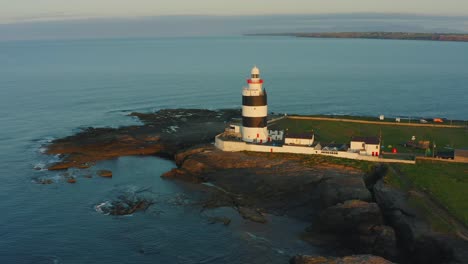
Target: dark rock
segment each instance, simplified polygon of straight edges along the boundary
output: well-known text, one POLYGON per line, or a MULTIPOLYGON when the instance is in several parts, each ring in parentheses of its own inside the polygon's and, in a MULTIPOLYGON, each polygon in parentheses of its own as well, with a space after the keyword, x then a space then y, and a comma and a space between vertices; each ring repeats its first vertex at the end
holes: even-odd
POLYGON ((210 217, 208 218, 211 224, 217 223, 221 223, 226 226, 230 224, 231 223, 231 219, 230 219, 226 217, 210 217))
POLYGON ((108 170, 100 170, 96 173, 100 176, 103 177, 111 178, 113 176, 112 171, 108 170))
POLYGON ((452 249, 442 240, 438 234, 433 233, 427 223, 417 216, 416 212, 408 205, 406 194, 392 187, 386 186, 383 181, 379 181, 374 185, 373 189, 376 201, 379 205, 387 222, 394 228, 400 249, 402 249, 403 258, 410 263, 423 264, 448 263, 453 260, 454 253, 452 249))
POLYGON ((138 117, 145 125, 114 128, 87 128, 76 134, 68 137, 55 140, 47 147, 46 154, 64 154, 61 161, 49 166, 48 170, 63 170, 71 167, 86 168, 93 165, 95 161, 111 159, 121 156, 136 155, 158 155, 171 158, 180 150, 200 144, 212 143, 214 136, 224 129, 226 122, 240 115, 240 109, 230 109, 214 111, 199 109, 166 109, 153 113, 132 113, 131 116, 138 117))
POLYGON ((327 208, 334 205, 344 202, 348 200, 358 200, 370 202, 372 198, 371 194, 365 185, 362 176, 356 175, 344 175, 340 177, 331 177, 326 179, 320 183, 319 187, 320 197, 320 201, 323 208, 327 208))
POLYGON ((77 182, 77 180, 75 178, 71 177, 67 179, 67 182, 73 184, 77 182))
POLYGON ((144 211, 154 203, 150 200, 145 198, 134 196, 125 195, 121 195, 115 200, 111 202, 107 202, 96 206, 96 210, 104 214, 113 215, 129 215, 134 213, 138 211, 144 211))
POLYGON ((391 260, 395 260, 399 258, 399 251, 397 245, 397 241, 394 229, 391 227, 383 225, 379 226, 374 226, 369 228, 369 232, 367 235, 360 238, 361 241, 365 241, 364 243, 364 247, 372 248, 371 252, 376 255, 385 257, 391 260), (371 239, 366 241, 366 238, 366 237, 371 239))
POLYGON ((195 175, 189 173, 185 170, 175 168, 161 175, 161 177, 168 179, 175 179, 190 182, 194 183, 198 183, 202 182, 202 179, 199 177, 195 175))
POLYGON ((319 216, 320 229, 322 233, 331 233, 336 235, 335 239, 337 240, 339 244, 350 249, 356 253, 373 254, 385 257, 389 259, 396 259, 398 255, 395 233, 392 228, 384 225, 380 209, 376 203, 370 203, 358 200, 351 200, 328 208, 322 211, 319 216))
POLYGON ((310 256, 300 255, 292 258, 290 261, 291 264, 392 264, 392 262, 380 257, 369 255, 360 255, 350 256, 339 258, 332 257, 314 256, 310 256))
POLYGON ((51 179, 42 178, 38 179, 35 181, 36 183, 46 185, 54 183, 55 182, 51 179))
POLYGON ((239 214, 245 219, 250 220, 254 222, 261 223, 266 223, 267 221, 266 219, 260 211, 255 209, 244 207, 239 207, 238 210, 239 214))
POLYGON ((352 230, 357 230, 361 226, 374 226, 383 224, 381 213, 378 205, 374 203, 370 203, 358 200, 349 200, 326 209, 321 212, 319 216, 320 220, 321 229, 334 232, 340 232, 352 230))
POLYGON ((371 170, 364 175, 364 181, 367 188, 371 190, 376 183, 385 176, 388 170, 388 165, 384 164, 377 164, 373 166, 372 166, 371 170))

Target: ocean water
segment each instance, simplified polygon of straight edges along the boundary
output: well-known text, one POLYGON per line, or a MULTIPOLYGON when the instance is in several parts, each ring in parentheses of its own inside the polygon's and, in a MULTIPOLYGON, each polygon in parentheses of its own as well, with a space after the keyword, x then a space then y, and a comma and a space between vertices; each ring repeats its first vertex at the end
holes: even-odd
POLYGON ((183 38, 0 42, 0 263, 286 263, 289 256, 300 253, 318 254, 322 251, 303 242, 297 236, 310 224, 285 217, 269 216, 270 223, 266 225, 246 222, 230 209, 224 208, 201 212, 193 205, 202 186, 162 180, 159 175, 175 166, 172 162, 154 157, 125 157, 98 163, 92 170, 104 168, 114 171, 113 179, 81 177, 89 171, 70 171, 79 180, 76 184, 67 184, 59 173, 39 169, 57 158, 41 154, 41 147, 52 139, 69 135, 89 126, 118 126, 139 123, 125 115, 132 111, 151 111, 163 108, 223 108, 240 107, 241 90, 252 66, 257 65, 261 70, 269 96, 269 111, 308 114, 342 114, 435 117, 454 119, 468 119, 468 44, 414 41, 307 39, 280 37, 200 37, 183 38), (144 190, 156 203, 146 212, 123 217, 114 217, 101 214, 94 207, 126 192, 135 193, 144 190), (229 216, 234 221, 228 226, 209 223, 208 216, 229 216), (36 184, 36 179, 51 178, 56 182, 49 185, 36 184))

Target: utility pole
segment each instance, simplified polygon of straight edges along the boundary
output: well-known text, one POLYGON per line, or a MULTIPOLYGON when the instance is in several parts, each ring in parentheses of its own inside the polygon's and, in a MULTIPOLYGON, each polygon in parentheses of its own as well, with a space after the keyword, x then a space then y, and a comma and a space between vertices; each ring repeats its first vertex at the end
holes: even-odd
POLYGON ((380 127, 379 140, 379 158, 381 157, 381 153, 382 139, 382 130, 380 127))

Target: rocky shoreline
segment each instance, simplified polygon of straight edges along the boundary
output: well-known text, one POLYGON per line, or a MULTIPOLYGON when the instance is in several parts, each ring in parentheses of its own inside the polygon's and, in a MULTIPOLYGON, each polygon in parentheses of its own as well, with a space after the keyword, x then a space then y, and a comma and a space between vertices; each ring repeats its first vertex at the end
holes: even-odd
MULTIPOLYGON (((214 136, 224 129, 226 122, 241 115, 239 110, 230 110, 168 109, 149 114, 134 113, 130 115, 140 119, 144 125, 118 128, 89 128, 75 135, 54 141, 48 146, 47 154, 61 154, 61 161, 50 166, 48 170, 63 170, 69 168, 85 168, 93 165, 96 161, 127 155, 157 155, 173 159, 178 167, 161 176, 168 179, 211 184, 214 188, 207 199, 201 203, 204 208, 231 207, 237 210, 242 217, 256 222, 265 223, 264 213, 288 216, 310 221, 312 227, 304 231, 303 238, 311 243, 330 249, 338 256, 361 254, 377 255, 398 263, 467 263, 468 244, 454 237, 432 233, 427 226, 408 205, 404 194, 384 184, 382 178, 386 171, 386 165, 377 165, 369 172, 331 163, 307 165, 295 156, 265 153, 223 152, 211 145, 214 136)), ((349 258, 344 262, 313 262, 304 257, 294 257, 290 263, 390 263, 386 262, 364 262, 358 258, 349 258)))

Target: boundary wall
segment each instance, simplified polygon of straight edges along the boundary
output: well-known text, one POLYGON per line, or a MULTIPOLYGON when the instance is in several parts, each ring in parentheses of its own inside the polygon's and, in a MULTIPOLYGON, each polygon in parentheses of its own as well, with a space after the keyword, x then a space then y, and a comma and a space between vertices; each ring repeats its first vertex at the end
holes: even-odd
POLYGON ((407 160, 386 159, 379 157, 360 155, 359 153, 340 151, 316 150, 312 147, 300 146, 287 145, 279 146, 261 145, 248 143, 241 141, 235 141, 225 140, 221 139, 221 135, 217 135, 215 139, 215 146, 221 150, 230 152, 251 151, 257 152, 278 153, 292 153, 297 154, 320 155, 331 156, 340 158, 344 158, 358 160, 362 160, 376 162, 399 163, 413 164, 417 163, 415 161, 407 160))

